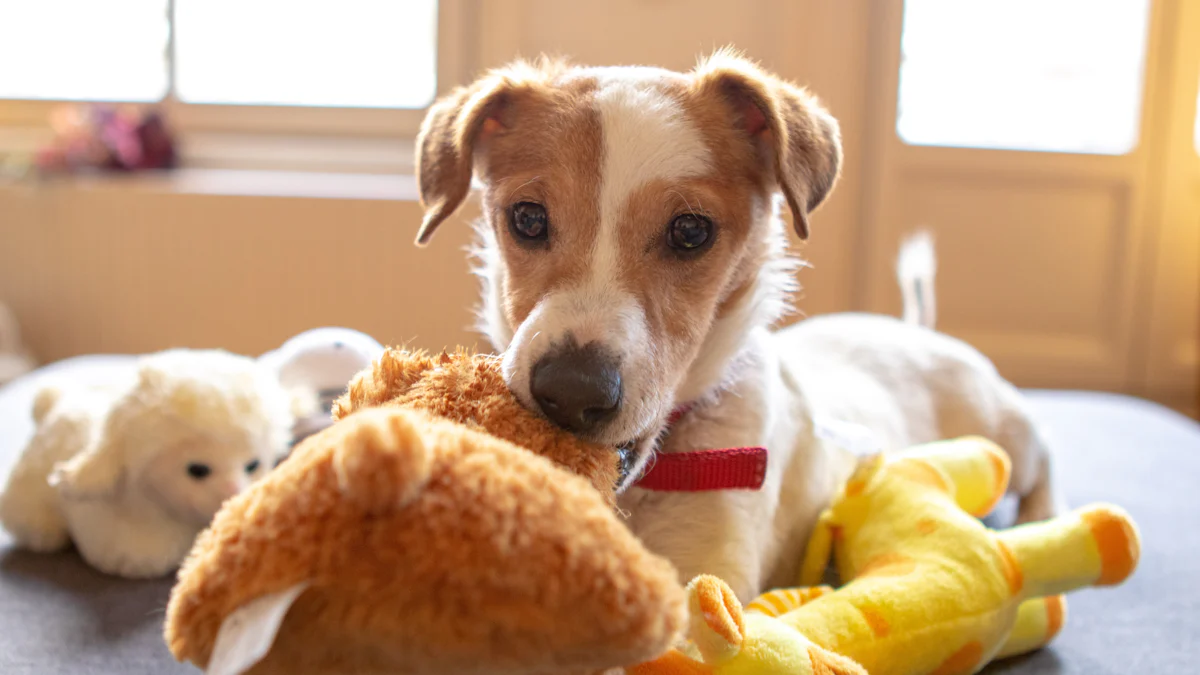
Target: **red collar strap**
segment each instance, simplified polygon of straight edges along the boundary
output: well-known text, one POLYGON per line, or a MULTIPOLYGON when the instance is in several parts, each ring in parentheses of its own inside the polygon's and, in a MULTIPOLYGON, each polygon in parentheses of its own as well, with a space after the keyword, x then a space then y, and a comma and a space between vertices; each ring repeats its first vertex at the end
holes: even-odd
MULTIPOLYGON (((762 447, 743 447, 739 448, 713 449, 655 454, 642 476, 635 484, 638 488, 657 491, 700 492, 737 489, 760 490, 764 481, 767 465, 767 450, 762 447)), ((668 420, 668 429, 692 409, 692 405, 685 405, 673 411, 668 420)))

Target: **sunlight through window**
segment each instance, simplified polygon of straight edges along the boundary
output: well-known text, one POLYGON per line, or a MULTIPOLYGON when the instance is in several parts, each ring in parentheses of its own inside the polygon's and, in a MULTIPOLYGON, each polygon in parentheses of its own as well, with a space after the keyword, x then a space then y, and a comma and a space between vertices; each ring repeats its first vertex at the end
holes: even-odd
POLYGON ((35 99, 154 101, 164 96, 168 89, 167 49, 169 37, 167 0, 123 0, 117 3, 88 0, 0 0, 0 98, 35 99))
POLYGON ((907 144, 1102 154, 1124 154, 1137 146, 1148 19, 1149 0, 908 0, 905 4, 897 125, 898 134, 907 144))
POLYGON ((322 106, 417 108, 430 104, 436 89, 436 4, 435 0, 199 0, 176 0, 176 90, 182 101, 194 103, 259 104, 322 106))
POLYGON ((397 108, 424 108, 436 94, 437 0, 175 0, 173 17, 167 0, 0 0, 0 98, 157 102, 172 91, 186 103, 397 108))

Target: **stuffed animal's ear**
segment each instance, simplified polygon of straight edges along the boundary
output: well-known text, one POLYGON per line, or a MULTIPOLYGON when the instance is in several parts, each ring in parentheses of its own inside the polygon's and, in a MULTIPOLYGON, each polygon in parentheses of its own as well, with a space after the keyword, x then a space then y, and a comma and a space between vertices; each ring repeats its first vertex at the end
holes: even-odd
POLYGON ((745 638, 745 623, 741 605, 733 591, 724 581, 710 575, 701 575, 693 580, 688 587, 689 597, 690 637, 708 664, 718 664, 737 655, 745 638))
POLYGON ((757 146, 764 161, 772 167, 775 179, 791 210, 795 229, 800 238, 807 238, 809 232, 808 215, 819 206, 831 191, 839 175, 842 158, 840 131, 836 120, 825 111, 816 98, 800 88, 766 73, 751 62, 730 50, 721 50, 703 62, 694 72, 696 90, 702 95, 722 97, 729 105, 736 123, 757 146))
POLYGON ((230 613, 220 626, 206 670, 206 675, 241 675, 260 661, 269 651, 288 611, 297 599, 310 584, 305 582, 251 601, 230 613))
POLYGON ((87 448, 69 460, 56 465, 48 480, 64 497, 81 500, 109 498, 115 496, 121 485, 124 474, 124 458, 112 444, 100 442, 87 448))
POLYGON ((420 493, 429 479, 431 468, 431 454, 422 436, 422 430, 431 423, 430 418, 413 411, 397 408, 375 408, 362 411, 323 432, 329 436, 321 441, 335 443, 332 464, 339 487, 345 498, 371 514, 384 514, 403 507, 420 493))

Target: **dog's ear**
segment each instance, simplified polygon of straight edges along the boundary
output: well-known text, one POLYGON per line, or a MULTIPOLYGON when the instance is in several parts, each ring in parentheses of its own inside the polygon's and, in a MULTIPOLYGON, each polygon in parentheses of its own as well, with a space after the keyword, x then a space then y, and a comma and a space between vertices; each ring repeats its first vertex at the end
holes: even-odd
POLYGON ((764 72, 754 64, 731 50, 721 50, 700 64, 694 72, 695 89, 701 96, 720 96, 730 107, 737 125, 755 143, 764 162, 769 163, 775 178, 791 209, 795 228, 801 239, 808 238, 808 215, 821 204, 832 189, 839 175, 842 157, 840 133, 836 120, 825 111, 818 101, 804 90, 764 72))
POLYGON ((416 241, 418 245, 426 244, 438 226, 458 208, 469 192, 473 171, 473 156, 476 145, 482 138, 501 129, 500 113, 507 103, 511 89, 511 82, 497 73, 481 79, 471 86, 458 89, 439 100, 431 107, 424 120, 416 143, 416 164, 419 194, 425 213, 416 241))

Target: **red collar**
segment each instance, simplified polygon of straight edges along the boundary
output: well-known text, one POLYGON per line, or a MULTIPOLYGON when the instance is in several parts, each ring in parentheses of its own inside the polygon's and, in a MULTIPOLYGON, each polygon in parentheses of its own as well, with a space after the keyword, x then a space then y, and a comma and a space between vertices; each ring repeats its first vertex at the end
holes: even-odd
MULTIPOLYGON (((767 450, 762 447, 741 447, 735 448, 697 450, 671 453, 658 453, 652 457, 642 476, 635 484, 638 488, 657 491, 699 492, 738 489, 759 490, 764 482, 767 465, 767 450)), ((692 405, 688 404, 675 409, 668 418, 667 427, 668 431, 683 417, 692 410, 692 405)))

